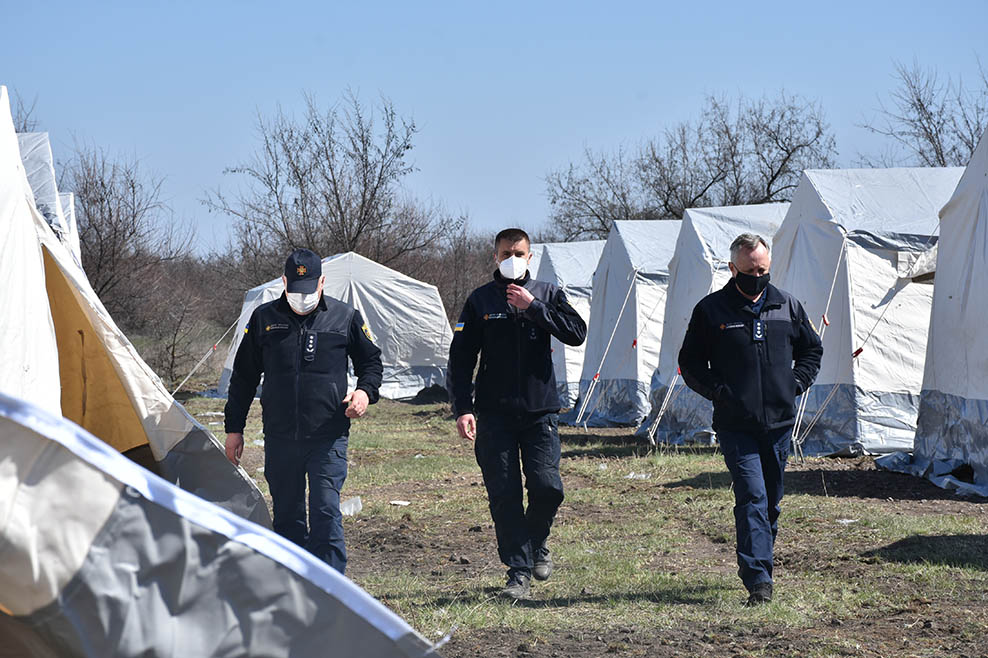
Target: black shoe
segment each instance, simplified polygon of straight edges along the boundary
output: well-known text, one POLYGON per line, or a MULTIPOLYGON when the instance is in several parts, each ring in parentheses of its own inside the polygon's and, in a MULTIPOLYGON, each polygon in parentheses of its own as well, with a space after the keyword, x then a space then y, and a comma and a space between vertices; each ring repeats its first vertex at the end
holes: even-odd
POLYGON ((753 586, 749 592, 749 597, 745 605, 749 607, 761 605, 772 601, 773 588, 771 582, 763 582, 753 586))
POLYGON ((549 579, 552 573, 553 567, 553 563, 548 550, 544 545, 536 551, 534 563, 533 575, 536 580, 545 581, 549 579))
POLYGON ((530 595, 530 576, 526 573, 522 572, 510 573, 505 587, 501 591, 501 596, 515 600, 527 599, 530 595))

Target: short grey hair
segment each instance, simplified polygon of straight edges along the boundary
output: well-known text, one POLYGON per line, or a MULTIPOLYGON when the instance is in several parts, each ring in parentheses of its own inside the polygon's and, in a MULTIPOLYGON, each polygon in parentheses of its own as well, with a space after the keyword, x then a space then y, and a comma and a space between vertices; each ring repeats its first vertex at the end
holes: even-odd
POLYGON ((745 233, 738 236, 732 243, 730 249, 730 258, 731 262, 736 264, 736 257, 742 250, 747 251, 753 250, 762 245, 770 252, 771 248, 764 238, 756 234, 745 233))

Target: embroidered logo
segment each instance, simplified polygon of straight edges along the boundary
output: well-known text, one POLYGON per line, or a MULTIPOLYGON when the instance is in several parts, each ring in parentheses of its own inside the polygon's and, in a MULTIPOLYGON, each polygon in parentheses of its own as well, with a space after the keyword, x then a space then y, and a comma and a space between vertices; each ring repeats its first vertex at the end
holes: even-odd
POLYGON ((299 265, 296 270, 298 276, 302 277, 303 275, 304 277, 307 272, 307 268, 303 265, 299 265))
POLYGON ((720 327, 721 331, 740 328, 744 328, 745 324, 742 322, 735 322, 733 323, 721 324, 720 327))

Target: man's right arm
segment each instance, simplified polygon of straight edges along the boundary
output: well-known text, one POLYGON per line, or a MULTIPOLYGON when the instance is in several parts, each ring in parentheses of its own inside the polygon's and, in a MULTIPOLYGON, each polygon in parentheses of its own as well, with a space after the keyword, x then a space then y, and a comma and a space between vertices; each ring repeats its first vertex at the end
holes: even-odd
POLYGON ((710 346, 708 336, 706 316, 699 305, 694 308, 679 355, 679 366, 682 377, 687 386, 708 400, 717 401, 721 396, 721 388, 710 369, 709 364, 710 346))
POLYGON ((263 370, 260 343, 259 327, 255 311, 251 316, 236 355, 230 382, 224 420, 226 434, 243 434, 249 408, 255 394, 263 370))
POLYGON ((473 399, 472 380, 482 342, 482 328, 471 297, 467 300, 454 331, 450 349, 447 374, 447 386, 454 417, 473 413, 473 399))

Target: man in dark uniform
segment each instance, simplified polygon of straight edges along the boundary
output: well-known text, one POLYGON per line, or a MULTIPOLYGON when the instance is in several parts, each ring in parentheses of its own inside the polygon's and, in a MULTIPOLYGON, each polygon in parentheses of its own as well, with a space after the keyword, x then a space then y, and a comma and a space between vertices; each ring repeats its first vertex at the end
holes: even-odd
POLYGON ((695 306, 679 357, 680 370, 687 386, 714 402, 713 425, 734 484, 737 555, 740 576, 749 593, 748 606, 772 601, 773 552, 783 490, 783 479, 795 416, 795 398, 810 387, 818 372, 823 352, 821 341, 797 299, 770 284, 771 255, 768 244, 759 235, 743 234, 732 243, 730 268, 733 278, 721 290, 711 293, 695 306))
POLYGON ((572 346, 583 344, 587 326, 557 286, 532 279, 527 269, 531 257, 529 237, 522 229, 503 229, 495 238, 495 262, 499 265, 493 280, 470 294, 455 329, 449 357, 447 385, 460 436, 475 442, 475 454, 485 482, 501 560, 508 568, 508 582, 502 594, 515 600, 529 596, 531 576, 543 581, 550 577, 553 566, 546 543, 556 512, 563 499, 563 487, 559 472, 558 412, 561 407, 551 360, 550 336, 572 346), (525 509, 518 453, 528 492, 528 505, 525 509), (479 353, 480 360, 475 393, 471 384, 479 353))
POLYGON ((235 359, 225 411, 226 454, 237 465, 244 446, 243 432, 248 411, 263 372, 264 378, 261 398, 265 445, 265 474, 273 501, 273 527, 277 533, 300 545, 343 574, 347 562, 339 497, 347 474, 347 450, 350 419, 362 417, 368 405, 377 401, 383 373, 380 349, 376 347, 358 310, 322 294, 324 284, 319 257, 308 249, 297 249, 287 259, 283 278, 285 293, 278 299, 254 309, 235 359), (355 390, 347 393, 347 360, 349 356, 358 379, 355 390), (305 493, 307 476, 309 487, 309 525, 306 521, 305 493))

